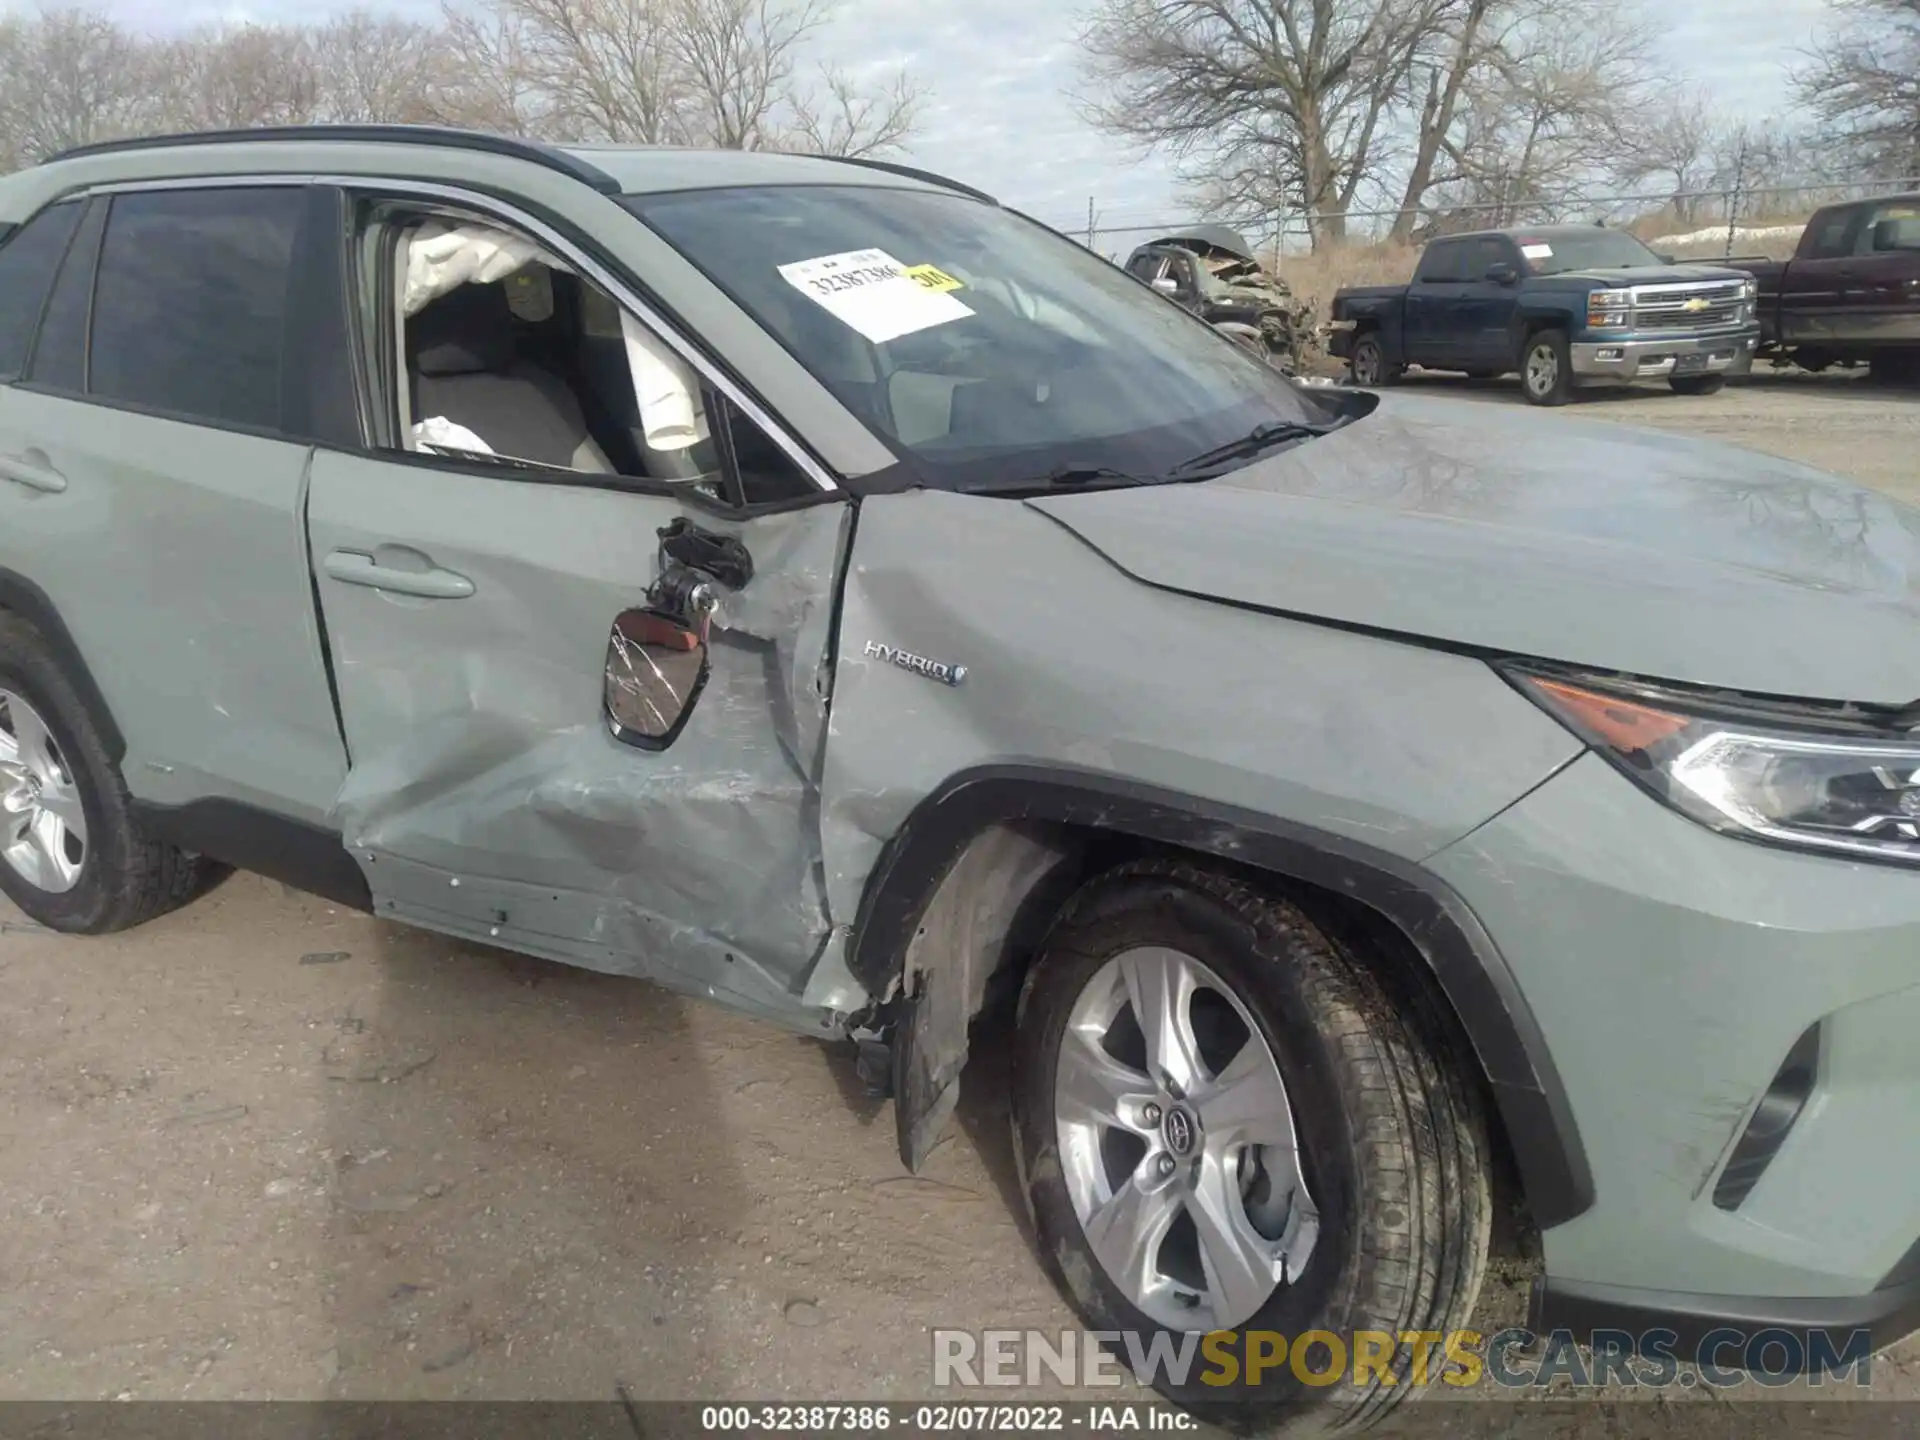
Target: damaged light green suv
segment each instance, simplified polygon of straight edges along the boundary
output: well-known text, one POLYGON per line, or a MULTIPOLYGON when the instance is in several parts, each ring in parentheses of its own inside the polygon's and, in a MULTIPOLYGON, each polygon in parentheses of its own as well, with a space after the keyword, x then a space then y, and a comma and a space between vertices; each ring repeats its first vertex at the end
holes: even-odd
MULTIPOLYGON (((1092 1329, 1448 1330, 1468 1319, 1485 1265, 1491 1171, 1508 1155, 1545 1248, 1533 1325, 1670 1331, 1683 1348, 1765 1329, 1901 1335, 1920 1315, 1920 607, 1916 514, 1797 466, 1714 446, 1496 409, 1298 388, 1120 270, 964 186, 889 166, 769 155, 545 148, 452 132, 318 128, 129 142, 69 155, 0 182, 0 880, 29 916, 76 934, 122 929, 182 903, 225 861, 424 927, 672 986, 862 1050, 892 1084, 905 1163, 923 1160, 953 1109, 973 1018, 1019 988, 1014 1140, 1041 1252, 1092 1329)), ((1171 1390, 1371 1420, 1407 1388, 1171 1390)))

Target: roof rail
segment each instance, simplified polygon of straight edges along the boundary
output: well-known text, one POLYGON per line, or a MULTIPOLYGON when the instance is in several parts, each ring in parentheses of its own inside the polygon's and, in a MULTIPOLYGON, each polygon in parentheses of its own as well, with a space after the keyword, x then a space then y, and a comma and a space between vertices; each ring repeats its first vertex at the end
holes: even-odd
POLYGON ((994 196, 936 173, 902 164, 865 157, 837 156, 823 156, 819 158, 899 175, 955 191, 996 206, 1000 203, 994 196))
POLYGON ((211 144, 334 140, 352 143, 412 144, 479 151, 524 160, 567 175, 604 193, 619 194, 622 185, 604 170, 558 148, 516 138, 440 126, 377 124, 317 124, 260 127, 132 137, 78 146, 48 157, 43 164, 87 156, 211 144))

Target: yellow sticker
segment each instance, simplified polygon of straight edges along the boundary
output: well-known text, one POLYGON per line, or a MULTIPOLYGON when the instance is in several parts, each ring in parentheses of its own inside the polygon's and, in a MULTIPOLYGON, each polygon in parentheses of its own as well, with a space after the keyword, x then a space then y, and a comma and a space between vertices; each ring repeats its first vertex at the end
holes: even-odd
POLYGON ((948 292, 965 288, 963 282, 930 264, 906 267, 904 273, 925 289, 937 292, 948 292))

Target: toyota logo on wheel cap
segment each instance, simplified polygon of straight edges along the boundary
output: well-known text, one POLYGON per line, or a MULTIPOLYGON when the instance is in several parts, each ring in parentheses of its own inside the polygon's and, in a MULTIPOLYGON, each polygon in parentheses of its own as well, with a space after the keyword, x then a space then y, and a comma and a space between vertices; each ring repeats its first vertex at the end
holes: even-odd
POLYGON ((1174 1155, 1184 1157, 1192 1151, 1196 1137, 1197 1124, 1182 1106, 1174 1106, 1169 1108, 1162 1126, 1163 1134, 1168 1150, 1174 1155))

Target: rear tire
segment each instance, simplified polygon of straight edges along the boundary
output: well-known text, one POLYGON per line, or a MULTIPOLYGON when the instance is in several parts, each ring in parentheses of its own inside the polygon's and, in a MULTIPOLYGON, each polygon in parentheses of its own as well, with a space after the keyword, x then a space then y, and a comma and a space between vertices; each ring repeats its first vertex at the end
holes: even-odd
POLYGON ((16 616, 0 614, 0 813, 0 890, 34 921, 60 932, 98 934, 127 928, 171 910, 195 894, 213 868, 144 831, 97 724, 38 631, 16 616))
MULTIPOLYGON (((1027 979, 1020 1007, 1012 1123, 1022 1183, 1046 1266, 1091 1329, 1138 1332, 1141 1347, 1211 1329, 1332 1332, 1351 1345, 1353 1332, 1452 1331, 1468 1321, 1484 1275, 1490 1216, 1487 1143, 1482 1115, 1430 1013, 1394 999, 1372 969, 1336 945, 1299 908, 1209 871, 1170 861, 1128 865, 1095 881, 1071 901, 1027 979), (1150 1075, 1165 1055, 1192 1083, 1150 1075), (1183 1029, 1138 1017, 1183 1015, 1183 1029), (1151 978, 1187 974, 1191 987, 1151 978), (1243 1103, 1256 1078, 1262 1103, 1243 1103), (1101 1096, 1117 1097, 1109 1123, 1101 1096), (1228 1090, 1242 1109, 1223 1108, 1228 1090)), ((1217 1371, 1199 1352, 1183 1385, 1156 1374, 1156 1389, 1213 1420, 1264 1425, 1309 1410, 1330 1423, 1369 1424, 1414 1392, 1412 1348, 1394 1342, 1390 1382, 1354 1386, 1351 1354, 1341 1384, 1308 1387, 1283 1363, 1252 1383, 1204 1384, 1217 1371)), ((1318 1342, 1307 1349, 1309 1374, 1329 1371, 1335 1356, 1318 1342)), ((1426 1370, 1429 1383, 1446 1367, 1436 1352, 1426 1370)))
POLYGON ((1566 332, 1559 329, 1546 329, 1529 336, 1521 353, 1519 368, 1524 396, 1529 403, 1544 406, 1565 405, 1573 396, 1573 379, 1570 346, 1566 332))
POLYGON ((1725 376, 1715 375, 1675 377, 1669 381, 1670 387, 1674 393, 1686 396, 1703 396, 1715 394, 1725 387, 1725 376))

